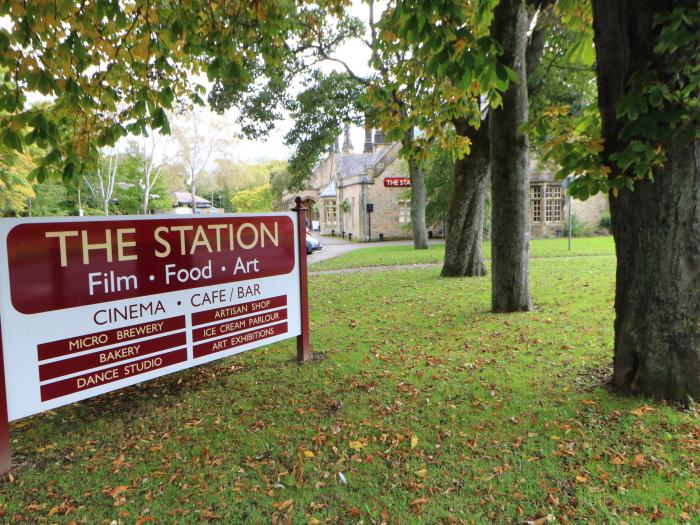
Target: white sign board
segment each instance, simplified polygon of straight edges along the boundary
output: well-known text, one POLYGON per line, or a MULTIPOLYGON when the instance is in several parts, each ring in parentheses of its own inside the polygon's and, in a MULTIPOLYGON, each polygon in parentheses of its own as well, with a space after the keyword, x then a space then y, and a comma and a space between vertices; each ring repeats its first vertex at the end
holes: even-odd
POLYGON ((296 212, 252 215, 179 216, 7 219, 0 219, 0 319, 9 421, 17 419, 301 334, 298 220, 296 212))

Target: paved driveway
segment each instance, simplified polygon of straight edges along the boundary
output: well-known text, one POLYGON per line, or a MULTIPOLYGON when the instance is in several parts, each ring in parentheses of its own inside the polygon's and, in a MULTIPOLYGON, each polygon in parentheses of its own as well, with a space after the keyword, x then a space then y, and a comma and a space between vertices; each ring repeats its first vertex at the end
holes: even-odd
POLYGON ((314 252, 308 256, 308 264, 312 264, 341 255, 348 252, 359 248, 368 246, 368 243, 361 243, 349 242, 341 238, 335 237, 323 237, 314 232, 313 237, 321 241, 324 244, 322 250, 314 252))
MULTIPOLYGON (((308 264, 311 265, 318 262, 329 259, 360 248, 378 247, 388 245, 412 245, 412 240, 392 241, 365 243, 349 242, 339 237, 320 236, 318 233, 314 232, 313 237, 321 241, 324 244, 322 250, 315 252, 308 256, 308 264)), ((431 240, 429 244, 438 244, 444 242, 443 240, 431 240)))

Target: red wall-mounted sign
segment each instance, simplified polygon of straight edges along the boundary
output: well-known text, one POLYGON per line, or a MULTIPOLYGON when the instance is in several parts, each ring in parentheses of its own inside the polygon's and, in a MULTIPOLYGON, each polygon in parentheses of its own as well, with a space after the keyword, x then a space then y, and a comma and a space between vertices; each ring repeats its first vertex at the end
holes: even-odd
POLYGON ((400 188, 411 187, 411 179, 404 177, 386 177, 384 180, 384 187, 398 187, 400 188))
POLYGON ((27 219, 0 219, 0 474, 9 471, 8 422, 288 338, 297 336, 297 356, 302 361, 310 359, 306 273, 305 210, 299 203, 293 213, 175 217, 143 217, 27 219))

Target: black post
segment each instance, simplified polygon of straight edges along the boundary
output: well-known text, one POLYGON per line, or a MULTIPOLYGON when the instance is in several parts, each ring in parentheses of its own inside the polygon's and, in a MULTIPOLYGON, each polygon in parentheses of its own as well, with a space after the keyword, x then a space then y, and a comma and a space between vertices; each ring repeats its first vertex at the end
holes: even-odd
POLYGON ((368 242, 371 242, 371 215, 373 211, 373 203, 367 203, 366 205, 366 209, 368 221, 368 232, 367 239, 368 237, 368 242))

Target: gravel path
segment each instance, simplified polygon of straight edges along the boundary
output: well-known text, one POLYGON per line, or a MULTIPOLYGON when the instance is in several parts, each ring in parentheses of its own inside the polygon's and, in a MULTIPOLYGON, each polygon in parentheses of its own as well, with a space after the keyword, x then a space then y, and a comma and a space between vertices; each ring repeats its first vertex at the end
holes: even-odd
MULTIPOLYGON (((345 274, 403 270, 430 268, 436 268, 441 267, 443 263, 421 263, 398 265, 388 265, 359 267, 313 271, 309 271, 307 275, 345 274)), ((561 256, 539 257, 535 257, 530 260, 549 259, 563 260, 583 257, 615 257, 611 254, 587 254, 582 255, 561 256)), ((485 259, 486 262, 491 259, 485 259)), ((367 245, 359 245, 362 247, 367 245)))
POLYGON ((398 265, 384 266, 377 266, 359 267, 342 269, 315 271, 308 272, 309 275, 347 274, 356 273, 361 273, 383 271, 408 270, 412 269, 433 268, 441 267, 443 263, 419 263, 415 264, 398 265))

